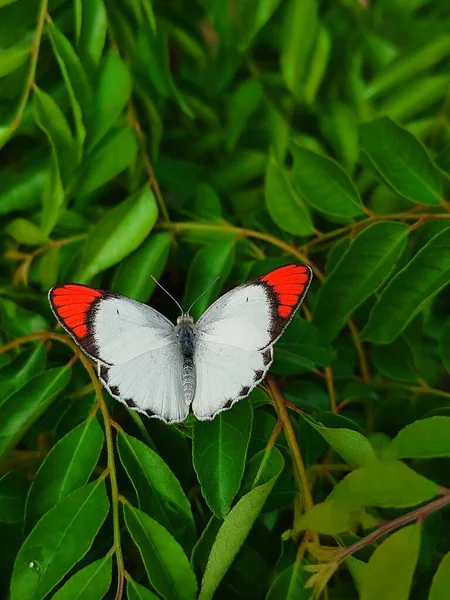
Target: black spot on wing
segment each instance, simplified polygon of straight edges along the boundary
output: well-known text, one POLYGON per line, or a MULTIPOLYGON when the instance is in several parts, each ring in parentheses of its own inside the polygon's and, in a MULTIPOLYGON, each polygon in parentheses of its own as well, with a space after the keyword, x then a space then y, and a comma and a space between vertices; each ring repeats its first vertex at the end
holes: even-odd
POLYGON ((109 372, 108 368, 104 365, 100 365, 99 368, 99 377, 106 383, 108 383, 108 372, 109 372))
POLYGON ((224 409, 230 408, 233 402, 233 400, 231 399, 229 400, 228 400, 224 406, 224 409))
MULTIPOLYGON (((120 394, 119 387, 114 385, 112 386, 108 386, 110 393, 115 396, 120 397, 120 394)), ((126 400, 125 402, 127 402, 126 400)))
POLYGON ((241 389, 239 393, 239 396, 246 396, 248 395, 250 391, 250 387, 249 386, 245 386, 242 388, 241 389))
POLYGON ((263 362, 264 366, 266 366, 270 363, 272 358, 272 353, 270 348, 263 353, 263 362))
POLYGON ((254 380, 255 382, 261 380, 263 376, 264 372, 263 370, 257 370, 256 372, 255 370, 255 375, 254 380))
POLYGON ((147 409, 143 412, 147 415, 146 416, 150 418, 151 417, 156 415, 156 413, 148 409, 147 409))
POLYGON ((137 407, 137 404, 130 398, 126 399, 124 401, 129 408, 133 408, 137 407))

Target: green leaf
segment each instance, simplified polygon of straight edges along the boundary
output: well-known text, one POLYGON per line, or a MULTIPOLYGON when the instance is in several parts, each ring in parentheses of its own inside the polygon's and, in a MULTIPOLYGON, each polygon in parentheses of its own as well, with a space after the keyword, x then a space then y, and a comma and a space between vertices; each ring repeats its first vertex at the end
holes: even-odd
POLYGON ((350 467, 355 468, 361 467, 377 458, 370 443, 361 433, 350 429, 342 428, 328 428, 314 422, 310 417, 306 419, 314 428, 343 459, 350 467))
POLYGON ((372 348, 372 359, 376 368, 382 374, 392 379, 408 383, 417 383, 417 378, 415 371, 414 357, 411 347, 404 338, 403 336, 399 336, 392 344, 380 346, 376 346, 372 348))
POLYGON ((79 59, 70 42, 56 26, 52 21, 47 23, 48 31, 53 51, 58 62, 67 90, 74 118, 79 155, 80 157, 86 135, 86 130, 89 126, 92 118, 92 93, 87 76, 79 59))
POLYGON ((245 51, 261 28, 265 25, 279 5, 280 0, 258 0, 257 2, 247 3, 241 3, 237 8, 239 16, 236 22, 240 30, 240 50, 245 51))
POLYGON ((235 244, 234 240, 228 240, 206 246, 200 249, 196 254, 190 265, 182 306, 187 310, 192 303, 198 298, 198 300, 193 307, 191 314, 196 320, 217 297, 229 274, 234 260, 234 248, 235 244), (211 285, 218 276, 221 278, 213 285, 211 285), (206 293, 199 297, 207 289, 206 293))
POLYGON ((428 598, 428 600, 446 600, 450 584, 450 552, 447 552, 442 559, 436 572, 433 578, 428 598))
POLYGON ((45 597, 82 557, 87 553, 107 515, 109 508, 109 503, 104 482, 97 481, 78 489, 47 512, 32 531, 23 544, 17 556, 11 581, 11 600, 29 600, 45 597))
POLYGON ((435 416, 428 418, 416 421, 407 426, 401 430, 391 443, 390 448, 396 458, 429 458, 450 456, 450 417, 440 416, 435 416))
POLYGON ((107 556, 90 564, 79 571, 68 580, 56 593, 51 600, 82 600, 86 598, 90 598, 100 600, 105 596, 111 584, 112 574, 112 556, 107 556))
POLYGON ((402 508, 416 505, 431 499, 438 494, 439 489, 437 484, 420 475, 399 461, 390 461, 388 462, 375 462, 354 471, 348 475, 335 486, 328 499, 344 507, 349 511, 369 506, 375 506, 387 508, 402 508))
POLYGON ((195 470, 202 489, 202 494, 214 515, 222 519, 229 511, 234 498, 240 486, 244 471, 248 446, 251 434, 253 414, 251 404, 245 400, 237 403, 231 410, 224 411, 211 421, 196 421, 194 425, 193 440, 193 461, 195 470))
POLYGON ((282 468, 285 461, 281 460, 281 469, 272 479, 257 487, 241 498, 234 508, 229 512, 219 530, 211 550, 204 575, 198 600, 210 600, 245 540, 269 495, 282 468))
POLYGON ((150 275, 152 275, 157 279, 159 279, 165 268, 169 255, 171 244, 170 234, 165 232, 159 232, 153 234, 134 252, 123 260, 116 271, 111 287, 114 292, 134 299, 141 302, 147 302, 157 285, 150 275))
POLYGON ((438 293, 450 280, 450 262, 449 258, 450 244, 450 227, 436 235, 427 243, 422 248, 402 270, 398 272, 383 290, 380 295, 370 314, 369 321, 361 333, 361 339, 368 340, 376 343, 385 344, 392 342, 423 307, 426 301, 438 293))
POLYGON ((442 150, 436 158, 434 162, 439 169, 448 176, 450 177, 450 142, 442 150))
POLYGON ((127 578, 127 600, 158 600, 158 597, 152 592, 143 586, 132 580, 133 579, 127 578))
POLYGON ((439 204, 442 192, 439 176, 422 144, 410 133, 397 125, 386 116, 368 123, 364 123, 359 126, 360 143, 362 148, 381 175, 399 194, 412 201, 427 205, 435 205, 439 204))
POLYGON ((228 110, 227 148, 231 152, 235 147, 239 139, 246 127, 249 119, 258 107, 262 100, 262 87, 260 81, 256 79, 248 79, 239 86, 233 94, 229 101, 228 110))
POLYGON ((278 600, 282 598, 284 600, 311 600, 312 596, 311 591, 305 588, 307 577, 304 571, 302 562, 296 560, 293 565, 283 570, 275 579, 270 588, 266 597, 266 600, 278 600))
POLYGON ((94 190, 105 184, 127 168, 131 163, 135 157, 138 151, 138 147, 135 134, 131 128, 127 127, 121 127, 112 130, 96 145, 82 166, 78 177, 79 193, 85 194, 94 190))
POLYGON ((442 329, 439 350, 440 348, 440 354, 444 365, 447 371, 450 373, 450 321, 448 321, 442 329))
POLYGON ((30 54, 30 46, 18 44, 7 48, 0 48, 0 78, 5 76, 19 68, 26 62, 30 54))
POLYGON ((25 512, 25 503, 28 490, 29 484, 25 475, 18 471, 10 471, 0 478, 0 523, 23 523, 25 512))
POLYGON ((352 511, 345 506, 328 499, 324 502, 321 502, 316 504, 297 519, 296 524, 296 531, 311 531, 327 535, 337 535, 351 530, 353 525, 352 511))
POLYGON ((288 88, 297 98, 301 99, 304 95, 303 86, 309 63, 309 55, 313 47, 316 35, 318 23, 317 16, 317 2, 313 0, 289 0, 284 12, 284 20, 281 38, 281 51, 280 55, 281 71, 288 88))
POLYGON ((133 539, 141 554, 146 571, 151 584, 166 600, 194 600, 197 596, 197 584, 195 576, 187 557, 181 547, 169 533, 161 525, 141 511, 126 503, 124 509, 125 523, 133 539))
POLYGON ((27 500, 26 519, 28 530, 34 525, 42 515, 76 489, 87 483, 90 476, 97 463, 104 441, 104 433, 95 418, 80 424, 55 444, 41 465, 31 486, 27 500))
POLYGON ((60 250, 58 247, 50 247, 41 257, 39 263, 39 277, 41 285, 41 289, 46 292, 57 283, 58 277, 60 250))
POLYGON ((42 200, 43 206, 40 220, 42 229, 45 233, 50 234, 57 223, 61 215, 61 210, 64 204, 65 196, 58 163, 57 156, 53 148, 51 158, 42 200))
POLYGON ((291 149, 294 160, 292 171, 292 179, 295 187, 302 198, 313 207, 327 215, 344 218, 350 218, 363 214, 363 208, 361 200, 356 189, 348 176, 337 163, 297 144, 292 144, 291 149))
POLYGON ((45 369, 47 361, 47 352, 44 344, 38 344, 30 354, 24 353, 15 359, 14 362, 7 367, 0 370, 0 405, 13 394, 21 388, 32 378, 40 373, 45 369), (14 374, 13 378, 10 374, 14 374))
POLYGON ((407 224, 392 222, 380 222, 372 225, 365 229, 354 238, 342 257, 322 285, 318 294, 314 312, 314 322, 329 339, 334 339, 356 308, 360 305, 389 277, 406 246, 408 228, 407 224), (333 310, 330 312, 330 298, 333 298, 333 310))
POLYGON ((90 62, 96 66, 100 62, 106 38, 108 22, 106 8, 103 0, 81 0, 81 21, 79 29, 78 44, 80 55, 84 62, 90 62))
POLYGON ((71 377, 71 369, 66 367, 55 367, 33 378, 23 387, 0 405, 0 421, 2 425, 0 433, 0 459, 4 458, 7 453, 12 449, 31 426, 49 407, 53 401, 68 384, 71 377))
POLYGON ((117 436, 117 442, 120 459, 136 492, 139 504, 139 508, 152 517, 169 531, 181 545, 191 549, 196 538, 195 526, 189 501, 185 495, 180 484, 170 469, 156 452, 137 439, 122 432, 117 436))
POLYGON ((304 367, 312 369, 317 365, 324 366, 329 366, 334 358, 334 352, 330 344, 313 323, 297 317, 294 318, 278 343, 275 347, 275 360, 273 368, 274 372, 281 374, 289 374, 298 372, 298 367, 304 367))
POLYGON ((17 218, 12 221, 6 226, 5 231, 19 243, 31 246, 37 246, 45 244, 48 242, 48 238, 46 234, 32 222, 22 218, 17 218))
POLYGON ((361 581, 361 589, 360 596, 361 600, 378 600, 382 598, 386 600, 408 600, 415 568, 418 558, 420 546, 421 534, 419 524, 413 524, 394 533, 389 537, 374 551, 364 571, 361 581))
POLYGON ((152 229, 157 219, 158 211, 156 201, 150 189, 146 187, 141 191, 107 212, 91 231, 86 241, 83 256, 76 280, 80 282, 87 282, 97 274, 120 261, 140 246, 152 229))
POLYGON ((38 314, 32 312, 5 298, 0 298, 0 329, 16 337, 27 335, 31 333, 48 329, 48 324, 46 320, 38 314))
POLYGON ((117 53, 111 50, 106 57, 99 75, 98 87, 97 87, 94 98, 94 125, 90 147, 92 147, 114 126, 115 126, 129 99, 131 91, 131 80, 129 72, 127 68, 117 53))
POLYGON ((273 156, 267 166, 265 180, 265 196, 267 209, 271 217, 280 229, 294 235, 303 236, 308 236, 313 234, 313 225, 310 213, 308 208, 297 194, 291 183, 289 174, 277 164, 273 156))
POLYGON ((67 183, 71 174, 76 166, 78 162, 77 150, 75 141, 66 118, 61 109, 52 97, 37 87, 34 87, 34 96, 36 120, 39 126, 44 132, 48 138, 56 157, 63 183, 67 183))

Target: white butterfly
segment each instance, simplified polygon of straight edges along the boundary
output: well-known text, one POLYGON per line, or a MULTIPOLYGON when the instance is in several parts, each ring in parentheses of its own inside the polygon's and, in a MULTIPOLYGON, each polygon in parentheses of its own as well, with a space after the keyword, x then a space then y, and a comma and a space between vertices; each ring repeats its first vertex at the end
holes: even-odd
POLYGON ((170 423, 182 422, 191 409, 199 420, 210 420, 239 400, 245 398, 264 378, 273 360, 273 346, 283 332, 303 300, 313 275, 309 266, 291 264, 277 269, 235 288, 224 295, 211 305, 196 323, 186 312, 182 314, 175 325, 157 311, 146 305, 125 297, 79 284, 66 284, 53 287, 49 293, 49 301, 56 318, 86 354, 96 362, 100 380, 111 395, 132 409, 170 423))

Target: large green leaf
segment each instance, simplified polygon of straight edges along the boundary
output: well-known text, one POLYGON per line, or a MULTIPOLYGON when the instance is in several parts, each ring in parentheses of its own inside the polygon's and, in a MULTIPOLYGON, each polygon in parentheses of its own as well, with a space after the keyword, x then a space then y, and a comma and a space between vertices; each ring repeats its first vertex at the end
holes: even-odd
POLYGON ((0 405, 0 420, 2 424, 0 434, 0 459, 4 458, 36 420, 48 409, 54 400, 69 383, 71 376, 71 369, 66 367, 55 367, 33 378, 23 387, 0 405))
POLYGON ((87 282, 98 273, 117 263, 137 248, 144 240, 152 229, 157 219, 158 211, 156 201, 150 189, 146 186, 141 192, 136 194, 109 211, 104 216, 92 229, 86 241, 82 260, 76 279, 80 282, 87 282))
POLYGON ((442 416, 436 416, 425 419, 416 421, 401 430, 391 443, 390 449, 397 458, 429 458, 450 456, 450 417, 442 416))
POLYGON ((284 600, 312 600, 312 595, 311 590, 306 589, 305 586, 307 576, 304 570, 302 561, 298 561, 296 560, 293 565, 283 570, 275 579, 270 588, 266 597, 266 600, 278 600, 282 598, 284 600))
POLYGON ((421 535, 421 529, 420 524, 413 524, 394 533, 381 544, 373 553, 362 575, 360 595, 361 600, 378 600, 382 598, 386 600, 409 600, 413 576, 419 554, 421 535))
POLYGON ((75 491, 47 512, 32 531, 23 544, 16 558, 11 583, 11 600, 32 600, 45 597, 82 557, 87 553, 108 513, 109 504, 104 481, 89 484, 75 491))
POLYGON ((29 354, 25 352, 15 359, 14 362, 7 367, 0 370, 0 405, 22 387, 32 378, 40 373, 45 369, 47 361, 47 352, 44 344, 38 344, 34 350, 29 354))
POLYGON ((433 578, 428 600, 446 600, 450 584, 450 552, 447 552, 442 559, 436 572, 433 578))
POLYGON ((350 245, 342 257, 326 279, 320 289, 314 311, 314 322, 324 334, 331 339, 336 336, 354 310, 382 284, 390 275, 405 247, 408 233, 408 228, 406 224, 393 222, 376 223, 365 229, 351 241, 350 245), (330 302, 332 298, 333 310, 330 310, 330 302))
POLYGON ((170 234, 163 232, 159 232, 153 234, 134 252, 123 260, 116 271, 113 281, 110 288, 115 292, 142 302, 147 302, 157 284, 156 284, 151 275, 157 279, 162 275, 168 258, 171 244, 170 234))
POLYGON ((48 323, 42 316, 27 309, 6 298, 0 298, 0 329, 4 332, 8 333, 15 337, 27 335, 33 332, 48 329, 48 323))
MULTIPOLYGON (((283 467, 283 460, 280 456, 280 470, 268 481, 256 487, 240 499, 236 505, 225 518, 218 532, 210 553, 203 578, 198 600, 207 600, 211 598, 245 540, 270 493, 283 467)), ((275 449, 276 453, 280 452, 275 449)))
POLYGON ((189 502, 182 489, 180 484, 162 458, 153 450, 137 439, 122 432, 117 436, 117 441, 120 458, 135 489, 139 503, 139 508, 152 517, 162 525, 184 546, 191 550, 196 537, 195 526, 189 502))
POLYGON ((282 169, 272 157, 267 166, 265 178, 265 196, 267 209, 271 217, 274 221, 282 230, 295 235, 302 236, 308 236, 313 234, 313 225, 308 208, 296 192, 291 182, 289 173, 282 169))
POLYGON ((218 295, 221 288, 224 284, 231 270, 232 265, 234 261, 234 250, 235 244, 234 240, 229 240, 206 246, 198 251, 191 263, 183 299, 183 309, 187 310, 192 303, 198 299, 192 309, 192 316, 197 319, 218 295), (212 285, 217 277, 221 278, 213 285, 212 285))
POLYGON ((340 504, 328 499, 326 501, 315 504, 312 508, 307 510, 296 522, 296 528, 299 532, 304 530, 316 532, 328 535, 335 535, 349 531, 353 528, 354 522, 352 514, 353 510, 347 510, 346 506, 340 504))
POLYGON ((90 598, 100 600, 104 597, 110 586, 112 577, 112 556, 107 556, 90 564, 79 571, 68 580, 56 593, 53 597, 53 600, 82 600, 85 598, 90 598))
POLYGON ((49 240, 47 235, 36 225, 30 221, 22 218, 17 218, 10 222, 5 229, 6 233, 16 240, 17 242, 31 246, 39 246, 48 243, 49 240))
POLYGON ((249 79, 240 85, 230 99, 228 106, 228 135, 227 146, 229 151, 233 150, 246 126, 247 122, 258 107, 262 99, 262 87, 260 82, 255 79, 249 79))
POLYGON ((450 373, 450 321, 443 326, 441 333, 440 348, 440 352, 442 359, 444 365, 447 371, 450 373))
POLYGON ((412 134, 398 126, 387 117, 384 117, 359 126, 360 139, 362 148, 381 175, 398 193, 411 200, 423 204, 431 205, 439 204, 442 192, 438 174, 425 149, 421 144, 412 134))
POLYGON ((10 471, 0 478, 0 523, 23 523, 25 512, 25 503, 29 485, 25 475, 17 471, 10 471))
POLYGON ((79 0, 75 5, 75 22, 76 36, 81 57, 84 63, 90 65, 97 65, 100 61, 107 34, 108 21, 106 8, 103 0, 79 0))
POLYGON ((158 600, 158 597, 152 592, 148 589, 129 578, 127 580, 127 600, 158 600))
POLYGON ((22 66, 27 60, 30 54, 30 49, 29 45, 18 44, 4 49, 0 48, 0 79, 22 66))
POLYGON ((27 500, 26 519, 28 528, 32 527, 44 513, 73 491, 87 482, 98 460, 104 441, 104 434, 98 422, 95 418, 80 424, 55 444, 41 465, 31 486, 27 500))
POLYGON ((194 426, 193 445, 193 462, 201 487, 203 495, 213 513, 219 518, 223 518, 228 512, 241 483, 244 470, 248 446, 251 434, 252 422, 252 405, 246 400, 239 402, 230 410, 225 411, 216 416, 212 421, 196 421, 194 426))
POLYGON ((193 571, 186 556, 181 547, 165 528, 141 511, 127 504, 124 508, 124 512, 126 525, 133 539, 139 550, 151 584, 166 600, 195 600, 197 593, 197 582, 193 571))
POLYGON ((363 208, 361 200, 356 189, 348 176, 338 164, 331 160, 297 144, 292 144, 291 149, 294 160, 292 171, 292 180, 301 198, 313 207, 325 214, 336 217, 350 218, 363 214, 363 208))
POLYGON ((383 290, 371 312, 368 323, 361 333, 361 338, 377 343, 390 343, 398 336, 417 313, 423 308, 424 304, 450 282, 450 227, 435 235, 389 283, 383 290))

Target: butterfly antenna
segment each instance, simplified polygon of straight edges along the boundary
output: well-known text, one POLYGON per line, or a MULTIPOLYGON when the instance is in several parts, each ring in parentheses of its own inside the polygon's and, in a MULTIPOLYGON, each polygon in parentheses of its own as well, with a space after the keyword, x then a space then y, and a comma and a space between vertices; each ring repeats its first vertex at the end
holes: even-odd
POLYGON ((174 301, 179 308, 182 314, 184 314, 183 308, 181 306, 175 298, 161 285, 153 275, 151 275, 151 277, 158 286, 174 301))
POLYGON ((192 308, 199 299, 211 289, 220 278, 220 276, 217 276, 215 280, 196 298, 189 308, 187 312, 187 314, 189 314, 192 308))

